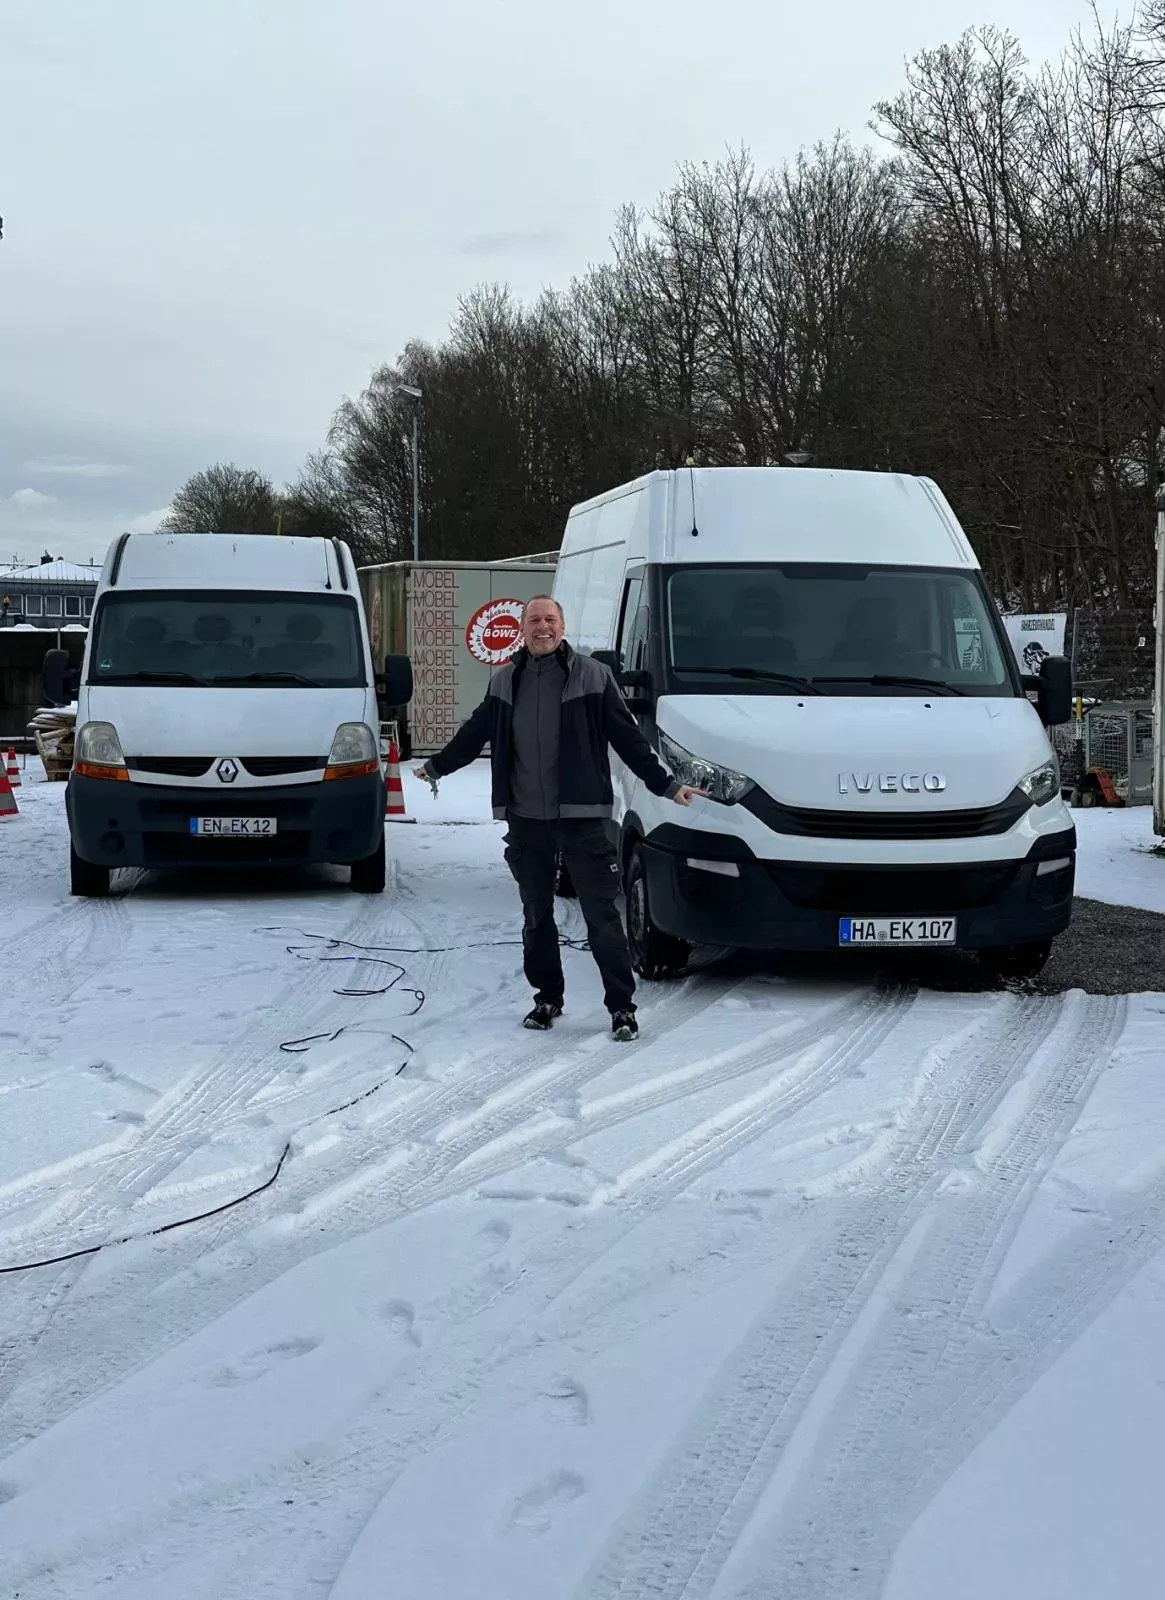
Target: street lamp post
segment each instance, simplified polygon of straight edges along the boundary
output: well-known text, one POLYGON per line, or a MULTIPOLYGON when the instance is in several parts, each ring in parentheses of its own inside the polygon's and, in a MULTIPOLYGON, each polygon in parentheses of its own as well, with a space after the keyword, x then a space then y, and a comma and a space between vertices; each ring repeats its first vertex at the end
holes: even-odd
POLYGON ((418 429, 420 402, 423 394, 420 388, 402 383, 393 385, 393 393, 403 395, 414 402, 411 442, 412 485, 413 555, 414 564, 419 562, 419 452, 418 429))

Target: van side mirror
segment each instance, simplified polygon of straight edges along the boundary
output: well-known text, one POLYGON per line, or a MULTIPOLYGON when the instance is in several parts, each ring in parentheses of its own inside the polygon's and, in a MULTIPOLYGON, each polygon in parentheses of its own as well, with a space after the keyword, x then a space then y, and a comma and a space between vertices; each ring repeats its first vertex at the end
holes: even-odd
POLYGON ((385 659, 384 683, 385 687, 384 697, 387 704, 391 706, 405 706, 411 702, 414 686, 412 665, 409 656, 402 654, 389 654, 385 659))
POLYGON ((62 649, 54 649, 45 654, 42 677, 46 697, 53 705, 69 705, 74 699, 79 689, 80 673, 74 666, 68 652, 62 649))
POLYGON ((617 678, 619 677, 620 665, 619 653, 614 650, 598 649, 591 652, 593 659, 608 667, 617 678))
POLYGON ((1041 662, 1041 669, 1036 682, 1037 695, 1036 706, 1041 722, 1049 728, 1070 722, 1073 712, 1073 689, 1071 664, 1065 656, 1049 656, 1041 662))
POLYGON ((653 701, 651 673, 643 670, 629 670, 618 674, 618 681, 628 708, 633 711, 647 710, 652 706, 653 701))

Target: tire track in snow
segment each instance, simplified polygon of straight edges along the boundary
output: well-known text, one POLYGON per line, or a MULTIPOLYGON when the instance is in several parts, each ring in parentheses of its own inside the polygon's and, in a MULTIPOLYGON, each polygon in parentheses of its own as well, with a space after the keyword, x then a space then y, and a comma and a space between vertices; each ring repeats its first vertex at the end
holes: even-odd
POLYGON ((416 1199, 425 1205, 454 1196, 512 1168, 515 1161, 553 1153, 583 1138, 606 1132, 644 1115, 772 1066, 788 1054, 795 1058, 772 1082, 737 1105, 727 1107, 649 1155, 602 1193, 603 1201, 617 1201, 639 1193, 650 1196, 645 1202, 651 1209, 840 1083, 896 1026, 916 995, 912 989, 885 987, 799 1026, 768 1033, 757 1045, 731 1050, 690 1072, 671 1072, 656 1086, 611 1097, 611 1104, 550 1133, 532 1130, 528 1139, 502 1143, 505 1130, 484 1127, 485 1139, 474 1140, 445 1175, 430 1175, 428 1191, 423 1186, 416 1199), (813 1049, 835 1034, 842 1034, 836 1047, 818 1060, 813 1049))
MULTIPOLYGON (((312 1541, 313 1552, 347 1526, 349 1546, 389 1485, 417 1454, 451 1438, 473 1413, 522 1403, 531 1381, 530 1358, 550 1363, 570 1331, 560 1333, 549 1350, 542 1336, 524 1331, 527 1323, 649 1217, 660 1213, 701 1174, 809 1100, 808 1083, 792 1084, 783 1105, 775 1103, 764 1120, 751 1113, 721 1130, 700 1149, 679 1150, 619 1208, 611 1207, 602 1236, 580 1262, 577 1241, 565 1247, 559 1239, 523 1260, 519 1278, 503 1285, 486 1277, 475 1293, 456 1295, 456 1323, 426 1345, 424 1361, 435 1358, 439 1364, 430 1385, 412 1377, 408 1396, 416 1400, 406 1428, 393 1436, 387 1418, 400 1422, 402 1397, 398 1390, 363 1407, 360 1420, 337 1448, 329 1441, 312 1450, 310 1463, 299 1455, 249 1479, 249 1487, 263 1502, 253 1515, 257 1528, 275 1527, 286 1496, 321 1509, 321 1523, 312 1541), (491 1348, 482 1349, 483 1322, 500 1317, 499 1336, 491 1348)), ((914 992, 895 990, 873 1000, 830 1010, 829 1017, 813 1020, 784 1042, 804 1050, 832 1031, 841 1036, 829 1058, 838 1068, 830 1083, 887 1041, 910 1008, 914 992), (855 1028, 854 1013, 864 1013, 855 1028)), ((304 1549, 283 1535, 275 1548, 266 1540, 240 1558, 235 1593, 248 1595, 261 1579, 278 1592, 304 1582, 304 1549)), ((318 1570, 311 1576, 326 1593, 347 1558, 347 1545, 339 1555, 317 1555, 318 1570)), ((204 1492, 190 1507, 195 1524, 211 1499, 237 1500, 237 1486, 226 1485, 209 1496, 204 1492)), ((589 1322, 593 1308, 588 1304, 582 1319, 589 1322)), ((659 1273, 670 1274, 670 1263, 663 1262, 659 1273)))
MULTIPOLYGON (((460 1062, 456 1078, 439 1082, 345 1143, 341 1156, 344 1175, 338 1179, 323 1172, 305 1172, 301 1190, 294 1165, 280 1200, 340 1231, 350 1215, 352 1225, 369 1226, 365 1192, 375 1186, 377 1198, 376 1225, 477 1185, 481 1172, 450 1180, 450 1175, 468 1156, 500 1139, 552 1105, 575 1094, 626 1057, 627 1047, 601 1035, 567 1045, 551 1031, 515 1054, 500 1055, 495 1041, 460 1062), (477 1106, 466 1116, 466 1077, 480 1066, 472 1079, 477 1106), (397 1153, 382 1161, 386 1136, 398 1151, 409 1150, 402 1161, 397 1153), (331 1184, 343 1190, 346 1198, 333 1200, 331 1184)), ((639 1010, 653 1028, 652 1046, 694 1021, 735 988, 721 989, 713 981, 697 975, 639 1010)), ((513 1153, 506 1153, 499 1170, 513 1166, 513 1153)), ((552 1149, 563 1141, 558 1136, 548 1142, 552 1149)))
MULTIPOLYGON (((822 1594, 874 1600, 880 1595, 898 1542, 917 1513, 924 1484, 933 1492, 967 1454, 984 1401, 984 1365, 1014 1405, 1026 1390, 1049 1339, 1058 1341, 1063 1322, 1044 1294, 1012 1293, 1017 1328, 1002 1355, 985 1310, 991 1288, 1031 1200, 1068 1136, 1123 1027, 1126 1004, 1121 998, 1078 996, 1065 1001, 1060 1025, 1035 1059, 1051 1057, 1033 1101, 970 1168, 965 1189, 944 1195, 935 1219, 839 1397, 820 1443, 800 1471, 789 1505, 767 1528, 748 1564, 755 1577, 738 1591, 743 1599, 815 1600, 822 1594)), ((1072 1295, 1088 1304, 1099 1288, 1094 1272, 1081 1271, 1072 1295)))
MULTIPOLYGON (((345 1002, 331 993, 336 981, 334 963, 318 962, 290 977, 271 1006, 271 1020, 250 1023, 243 1034, 222 1048, 211 1066, 186 1078, 152 1108, 139 1133, 118 1150, 102 1154, 87 1171, 89 1180, 54 1208, 51 1231, 15 1230, 6 1236, 7 1257, 29 1259, 38 1254, 63 1253, 106 1242, 112 1232, 124 1231, 129 1210, 220 1129, 214 1118, 231 1118, 245 1108, 270 1079, 272 1066, 285 1060, 278 1045, 303 1030, 323 1027, 345 1002)), ((365 903, 336 936, 357 943, 372 936, 376 909, 365 903)))
POLYGON ((4 959, 5 1001, 11 1015, 46 1012, 68 1000, 83 984, 119 958, 128 945, 133 925, 122 894, 105 899, 71 901, 23 931, 4 959))
MULTIPOLYGON (((134 1160, 110 1179, 100 1174, 72 1199, 69 1215, 54 1212, 55 1249, 44 1248, 46 1256, 102 1240, 129 1230, 126 1208, 147 1191, 144 1173, 154 1185, 192 1152, 185 1131, 193 1120, 202 1120, 200 1105, 214 1089, 220 1096, 206 1114, 220 1113, 213 1132, 223 1127, 222 1110, 235 1119, 245 1118, 247 1104, 261 1084, 242 1074, 232 1088, 226 1080, 239 1063, 222 1056, 217 1067, 197 1082, 195 1095, 174 1095, 171 1126, 161 1125, 162 1139, 150 1140, 148 1127, 133 1146, 134 1160)), ((337 1158, 345 1176, 327 1170, 324 1186, 340 1183, 355 1194, 353 1231, 375 1225, 368 1217, 366 1191, 375 1186, 384 1221, 408 1211, 407 1185, 392 1186, 379 1167, 387 1136, 397 1142, 426 1140, 464 1106, 466 1087, 463 1073, 451 1082, 439 1084, 368 1131, 363 1145, 344 1144, 337 1158)), ((545 1091, 546 1068, 561 1055, 561 1042, 548 1035, 520 1035, 536 1041, 513 1056, 499 1060, 496 1048, 488 1050, 488 1063, 475 1083, 486 1098, 533 1076, 535 1093, 545 1091)), ((656 1008, 666 1011, 668 1029, 680 1028, 716 1002, 724 991, 702 977, 694 977, 642 1010, 647 1016, 656 1008)), ((110 1378, 107 1356, 94 1373, 88 1331, 67 1350, 54 1350, 54 1364, 72 1359, 71 1410, 110 1378)), ((303 1191, 296 1191, 294 1161, 285 1170, 287 1180, 270 1197, 268 1216, 290 1209, 297 1213, 320 1186, 312 1170, 303 1191)), ((217 1248, 262 1224, 263 1210, 258 1205, 218 1218, 213 1231, 217 1248)), ((293 1245, 280 1250, 268 1239, 262 1265, 248 1275, 248 1292, 276 1275, 296 1257, 293 1245)), ((607 1070, 627 1048, 600 1038, 594 1041, 580 1080, 607 1070)), ((19 1278, 6 1281, 33 1308, 25 1345, 40 1343, 46 1329, 35 1321, 44 1290, 19 1278)), ((239 1297, 232 1284, 204 1281, 198 1291, 197 1322, 210 1315, 216 1286, 221 1292, 220 1312, 239 1297)), ((414 1182, 420 1182, 433 1163, 432 1147, 421 1143, 408 1169, 414 1182)), ((320 1217, 321 1244, 341 1226, 345 1207, 329 1208, 320 1217)), ((8 1249, 22 1261, 35 1258, 36 1238, 20 1237, 8 1249)), ((10 1355, 7 1385, 0 1390, 0 1406, 14 1387, 26 1362, 18 1369, 10 1355)), ((519 1122, 529 1115, 529 1103, 519 1095, 511 1101, 511 1116, 519 1122)), ((280 1039, 296 1033, 295 1017, 281 1010, 280 1039)), ((316 988, 333 979, 316 977, 314 986, 297 992, 301 1008, 316 988)), ((50 1318, 58 1315, 66 1297, 53 1302, 50 1318)), ((251 1060, 262 1061, 263 1051, 253 1046, 251 1060)), ((70 1264, 79 1278, 86 1262, 70 1264)), ((181 1249, 181 1242, 175 1236, 170 1258, 181 1249)), ((40 1431, 41 1419, 35 1419, 30 1431, 40 1431)), ((355 940, 359 928, 344 933, 355 940)))
MULTIPOLYGON (((782 1285, 780 1297, 743 1343, 579 1590, 586 1600, 627 1600, 650 1593, 654 1600, 687 1600, 710 1595, 746 1528, 809 1403, 836 1358, 844 1338, 874 1294, 894 1256, 932 1198, 949 1162, 960 1154, 1063 1016, 1063 1002, 1044 999, 1007 1004, 1003 1018, 939 1071, 927 1092, 917 1095, 884 1168, 870 1189, 847 1205, 836 1233, 803 1269, 782 1285)), ((1024 1145, 1038 1162, 1040 1146, 1024 1145)))

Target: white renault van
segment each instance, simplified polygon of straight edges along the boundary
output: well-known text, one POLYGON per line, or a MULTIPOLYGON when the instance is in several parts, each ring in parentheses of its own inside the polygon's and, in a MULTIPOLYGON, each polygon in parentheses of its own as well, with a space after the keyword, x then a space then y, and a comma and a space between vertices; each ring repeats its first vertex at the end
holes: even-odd
POLYGON ((350 863, 352 888, 365 893, 383 890, 385 781, 381 763, 375 678, 353 558, 344 543, 330 539, 183 533, 124 535, 112 543, 103 566, 80 673, 59 650, 45 657, 45 687, 51 700, 77 703, 75 754, 66 797, 71 840, 71 889, 77 895, 105 894, 113 868, 350 863))
POLYGON ((1016 976, 1035 973, 1071 917, 1076 839, 1046 728, 1071 717, 1071 672, 1064 658, 1046 659, 1039 680, 1022 678, 969 542, 941 491, 928 479, 882 473, 789 468, 658 471, 571 510, 553 583, 572 640, 613 667, 631 708, 675 777, 710 792, 681 815, 615 761, 616 816, 627 890, 628 932, 638 973, 655 978, 681 969, 693 944, 801 951, 928 946, 979 952, 993 969, 1016 976))

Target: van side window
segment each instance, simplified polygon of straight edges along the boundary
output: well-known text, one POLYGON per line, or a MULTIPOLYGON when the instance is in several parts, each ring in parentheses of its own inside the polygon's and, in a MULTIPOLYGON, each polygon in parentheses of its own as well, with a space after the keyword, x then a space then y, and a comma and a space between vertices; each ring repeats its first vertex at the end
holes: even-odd
POLYGON ((629 666, 626 651, 639 607, 643 578, 640 572, 629 577, 625 585, 616 646, 621 665, 629 666))
POLYGON ((647 663, 647 643, 650 614, 641 576, 631 580, 623 622, 623 637, 621 641, 620 658, 623 669, 629 671, 645 671, 647 663))

